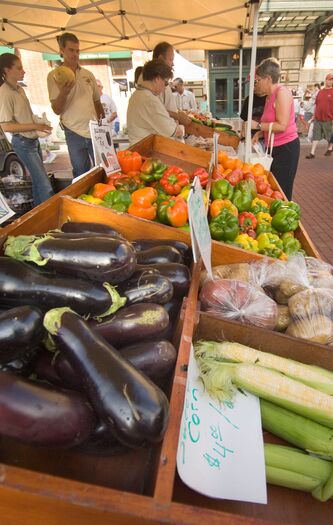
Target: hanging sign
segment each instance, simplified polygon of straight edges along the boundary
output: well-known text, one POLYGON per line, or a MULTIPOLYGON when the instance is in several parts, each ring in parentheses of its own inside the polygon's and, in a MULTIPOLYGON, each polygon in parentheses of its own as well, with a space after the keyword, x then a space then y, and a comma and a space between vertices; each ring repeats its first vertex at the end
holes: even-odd
POLYGON ((112 138, 112 126, 109 124, 100 124, 91 120, 89 124, 92 141, 95 161, 95 165, 103 167, 107 175, 108 174, 112 174, 121 170, 115 150, 112 138))
POLYGON ((209 277, 212 277, 211 258, 211 250, 212 248, 211 237, 208 223, 207 214, 203 198, 203 194, 200 182, 199 177, 195 177, 188 199, 188 208, 191 237, 194 261, 197 262, 201 256, 209 277))
POLYGON ((267 494, 263 440, 260 411, 259 398, 245 391, 238 392, 231 401, 220 402, 210 397, 204 387, 203 383, 198 379, 199 371, 191 348, 186 387, 186 391, 177 452, 177 469, 180 477, 184 483, 194 490, 209 497, 259 503, 267 503, 267 494))

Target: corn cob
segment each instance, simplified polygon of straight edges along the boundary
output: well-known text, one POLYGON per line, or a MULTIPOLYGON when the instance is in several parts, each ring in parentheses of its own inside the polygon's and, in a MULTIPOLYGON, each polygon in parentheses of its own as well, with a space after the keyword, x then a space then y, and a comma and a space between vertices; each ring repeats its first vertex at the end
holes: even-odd
POLYGON ((296 446, 314 454, 330 459, 333 458, 333 430, 302 416, 267 401, 261 398, 260 402, 262 425, 264 429, 296 446))
POLYGON ((197 360, 200 371, 200 375, 209 393, 220 400, 231 399, 237 388, 243 388, 256 395, 333 429, 333 397, 285 376, 278 372, 259 366, 246 364, 223 363, 207 359, 201 358, 197 360))
POLYGON ((325 393, 333 395, 333 372, 324 369, 316 366, 306 365, 293 360, 277 356, 267 352, 263 352, 238 343, 230 342, 199 341, 194 345, 196 358, 210 358, 217 361, 228 361, 252 364, 268 368, 273 369, 325 393))

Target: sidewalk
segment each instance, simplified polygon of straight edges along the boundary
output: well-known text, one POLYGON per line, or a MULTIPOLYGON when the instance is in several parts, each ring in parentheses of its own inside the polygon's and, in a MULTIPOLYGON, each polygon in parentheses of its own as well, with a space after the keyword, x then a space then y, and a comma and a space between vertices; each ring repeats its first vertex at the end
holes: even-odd
MULTIPOLYGON (((331 216, 333 209, 333 157, 326 157, 323 155, 327 148, 326 143, 319 144, 316 153, 316 158, 311 160, 305 159, 305 157, 310 151, 310 144, 302 140, 300 160, 294 187, 293 199, 301 205, 302 211, 302 223, 314 244, 325 261, 333 264, 333 226, 331 216)), ((56 159, 53 163, 44 165, 48 173, 71 169, 71 165, 68 157, 68 153, 62 149, 62 151, 58 151, 56 159)))

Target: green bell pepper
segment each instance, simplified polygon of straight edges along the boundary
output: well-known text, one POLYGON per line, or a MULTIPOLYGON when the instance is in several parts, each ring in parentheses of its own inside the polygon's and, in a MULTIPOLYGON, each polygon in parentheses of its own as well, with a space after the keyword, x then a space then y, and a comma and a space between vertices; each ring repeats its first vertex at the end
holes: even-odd
POLYGON ((283 239, 283 251, 288 255, 299 252, 302 249, 301 244, 299 240, 293 237, 290 237, 290 236, 283 239))
POLYGON ((220 179, 220 180, 213 181, 211 190, 212 200, 221 199, 226 199, 231 200, 232 197, 234 192, 234 187, 225 179, 220 179))
POLYGON ((301 210, 299 205, 293 201, 285 201, 278 199, 274 199, 276 200, 273 200, 270 206, 270 213, 273 217, 280 209, 284 208, 291 209, 297 212, 298 218, 299 219, 301 214, 301 210))
POLYGON ((296 230, 299 225, 299 216, 298 212, 291 208, 280 207, 273 217, 271 224, 273 228, 282 233, 296 230))
POLYGON ((260 254, 276 258, 280 257, 283 251, 283 243, 281 239, 277 235, 270 233, 262 233, 257 237, 259 253, 260 254))
POLYGON ((109 207, 118 211, 126 212, 128 208, 131 203, 131 195, 129 191, 121 190, 113 190, 109 192, 104 196, 104 206, 109 207))
POLYGON ((248 186, 242 185, 240 183, 235 186, 233 195, 231 201, 237 208, 239 212, 249 211, 251 207, 253 198, 252 194, 248 186))
POLYGON ((238 235, 240 233, 238 221, 238 218, 233 215, 230 211, 224 208, 218 216, 214 217, 211 221, 209 226, 212 238, 216 240, 223 241, 233 241, 238 235))
POLYGON ((258 224, 255 230, 257 236, 258 236, 262 233, 273 233, 271 224, 263 223, 259 223, 261 224, 258 224))

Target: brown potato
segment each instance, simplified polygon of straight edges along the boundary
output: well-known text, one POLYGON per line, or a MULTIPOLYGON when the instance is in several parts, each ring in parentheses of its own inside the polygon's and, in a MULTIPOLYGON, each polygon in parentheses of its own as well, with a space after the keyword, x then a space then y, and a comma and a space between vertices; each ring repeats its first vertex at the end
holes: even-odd
POLYGON ((324 316, 318 315, 308 319, 299 319, 298 321, 294 321, 289 325, 287 329, 286 334, 292 336, 305 339, 309 341, 319 343, 324 345, 333 343, 333 324, 331 320, 324 316))
MULTIPOLYGON (((230 279, 239 281, 248 282, 250 277, 250 265, 247 263, 236 263, 234 264, 219 265, 212 268, 213 277, 216 279, 230 279)), ((205 270, 201 272, 200 283, 201 288, 207 277, 207 272, 205 270)))
POLYGON ((313 316, 323 316, 333 320, 333 290, 329 289, 322 289, 310 288, 292 296, 288 302, 289 310, 291 315, 294 320, 303 319, 307 319, 311 320, 313 316))
POLYGON ((288 306, 286 305, 282 305, 278 304, 277 306, 278 312, 277 320, 275 328, 276 331, 285 331, 288 327, 291 321, 291 318, 288 306))

